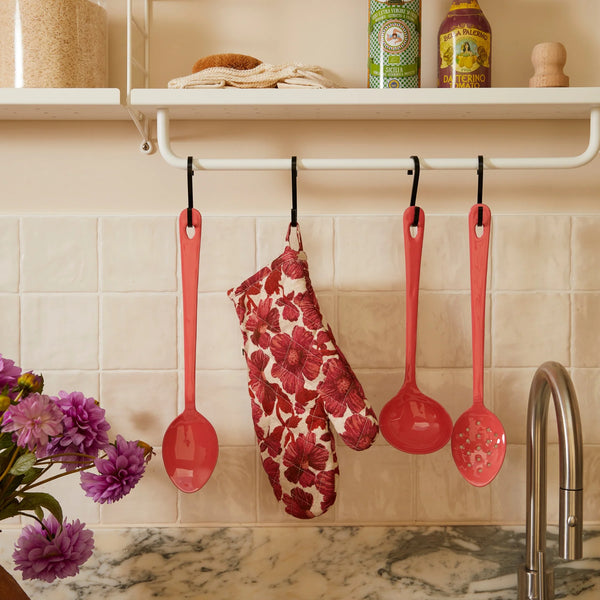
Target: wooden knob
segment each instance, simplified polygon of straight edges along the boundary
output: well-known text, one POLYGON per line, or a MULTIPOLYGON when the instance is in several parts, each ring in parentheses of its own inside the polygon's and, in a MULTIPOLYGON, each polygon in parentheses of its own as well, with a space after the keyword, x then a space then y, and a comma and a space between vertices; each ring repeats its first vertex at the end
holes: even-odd
POLYGON ((534 69, 534 74, 529 81, 529 87, 569 87, 569 77, 563 73, 563 68, 566 62, 567 56, 565 47, 560 42, 544 42, 536 45, 533 49, 531 59, 534 69))

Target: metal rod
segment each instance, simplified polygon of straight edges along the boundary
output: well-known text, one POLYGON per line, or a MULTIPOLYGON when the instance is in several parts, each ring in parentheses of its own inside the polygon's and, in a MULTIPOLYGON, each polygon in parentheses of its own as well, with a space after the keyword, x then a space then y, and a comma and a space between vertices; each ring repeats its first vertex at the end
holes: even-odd
MULTIPOLYGON (((590 131, 588 147, 580 155, 563 157, 513 157, 499 158, 485 157, 484 168, 501 170, 516 169, 568 169, 582 166, 593 160, 600 150, 600 107, 591 107, 590 112, 590 131)), ((305 170, 407 170, 412 169, 414 165, 411 158, 297 158, 297 168, 305 170)), ((194 158, 193 165, 195 170, 289 170, 289 158, 240 159, 206 159, 194 158)), ((177 156, 171 149, 169 108, 157 108, 157 137, 159 150, 165 161, 171 166, 182 169, 187 169, 187 158, 177 156)), ((421 169, 432 170, 476 170, 478 166, 478 157, 469 158, 420 158, 421 169)))

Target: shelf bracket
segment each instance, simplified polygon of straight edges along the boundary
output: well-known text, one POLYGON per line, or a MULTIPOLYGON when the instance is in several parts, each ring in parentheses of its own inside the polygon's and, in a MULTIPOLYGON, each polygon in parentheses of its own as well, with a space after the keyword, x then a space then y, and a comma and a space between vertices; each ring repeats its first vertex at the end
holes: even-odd
POLYGON ((143 0, 143 23, 134 15, 134 0, 127 0, 127 110, 142 139, 140 146, 140 152, 147 154, 151 154, 156 150, 150 139, 149 129, 149 119, 141 112, 131 107, 130 102, 130 95, 134 85, 135 73, 141 75, 144 87, 149 87, 149 70, 150 24, 152 20, 152 0, 143 0), (143 56, 139 61, 134 55, 135 37, 142 39, 140 45, 143 50, 143 56))
MULTIPOLYGON (((563 157, 512 157, 500 158, 486 157, 483 162, 486 169, 508 170, 547 169, 569 169, 584 166, 595 158, 600 150, 600 106, 592 106, 590 110, 589 123, 589 145, 580 155, 563 157)), ((414 167, 411 158, 344 158, 339 159, 297 158, 297 168, 307 170, 408 170, 414 167)), ((279 170, 284 171, 289 170, 289 158, 207 159, 194 158, 193 163, 194 170, 279 170)), ((187 169, 187 158, 178 156, 172 151, 170 135, 170 117, 168 108, 157 108, 157 138, 159 151, 163 158, 170 166, 181 169, 187 169)), ((421 169, 436 170, 475 170, 479 167, 477 157, 469 158, 420 158, 421 169)))

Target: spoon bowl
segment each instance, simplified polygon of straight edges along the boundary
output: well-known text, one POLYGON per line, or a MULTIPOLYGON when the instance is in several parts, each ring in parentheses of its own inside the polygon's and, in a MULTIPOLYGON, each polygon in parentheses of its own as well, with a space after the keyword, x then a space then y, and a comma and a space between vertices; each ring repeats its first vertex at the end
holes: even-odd
POLYGON ((173 484, 182 491, 189 493, 196 492, 205 485, 215 468, 218 457, 218 441, 216 433, 210 422, 195 409, 196 332, 197 328, 197 298, 201 233, 201 215, 196 209, 184 209, 179 216, 179 228, 181 253, 183 309, 185 409, 168 427, 163 438, 162 452, 165 469, 173 484), (188 233, 188 210, 191 210, 193 233, 192 238, 188 233))
POLYGON ((380 429, 385 439, 394 447, 405 452, 415 454, 425 454, 435 452, 447 444, 452 431, 452 422, 448 413, 438 402, 422 393, 418 388, 416 382, 416 346, 419 284, 425 217, 423 209, 411 206, 404 211, 403 223, 406 269, 406 358, 404 383, 399 391, 383 408, 380 414, 380 429), (415 227, 416 231, 414 238, 410 229, 415 223, 415 213, 419 211, 415 227))

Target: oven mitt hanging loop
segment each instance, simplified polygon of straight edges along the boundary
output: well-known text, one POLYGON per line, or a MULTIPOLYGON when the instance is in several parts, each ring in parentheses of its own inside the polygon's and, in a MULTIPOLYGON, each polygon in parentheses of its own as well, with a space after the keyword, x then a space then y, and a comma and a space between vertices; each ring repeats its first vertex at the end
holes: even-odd
POLYGON ((363 389, 336 343, 331 329, 324 321, 310 280, 306 255, 303 250, 300 228, 296 226, 298 249, 293 249, 290 244, 291 224, 287 231, 285 251, 273 262, 227 293, 234 303, 242 332, 244 353, 248 367, 252 416, 263 466, 277 499, 284 503, 286 512, 298 518, 310 519, 323 513, 334 504, 339 471, 331 425, 347 446, 355 450, 364 450, 372 444, 378 432, 377 417, 365 398, 363 389))

